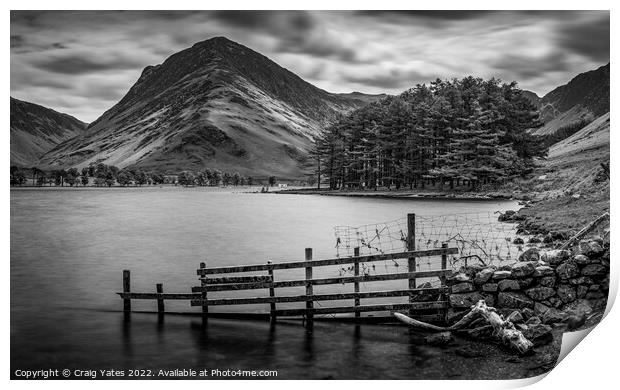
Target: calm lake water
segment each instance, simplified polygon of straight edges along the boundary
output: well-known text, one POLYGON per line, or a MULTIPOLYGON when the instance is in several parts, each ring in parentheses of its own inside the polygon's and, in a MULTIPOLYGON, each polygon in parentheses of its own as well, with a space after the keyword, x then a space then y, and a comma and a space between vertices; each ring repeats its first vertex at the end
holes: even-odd
MULTIPOLYGON (((315 259, 335 257, 334 225, 356 226, 401 218, 410 212, 426 215, 517 209, 516 201, 450 201, 354 198, 302 195, 255 194, 223 190, 166 187, 162 188, 92 189, 11 189, 11 369, 69 368, 92 369, 125 368, 147 369, 168 368, 271 369, 279 371, 279 378, 406 378, 441 377, 448 366, 455 376, 470 377, 463 358, 451 351, 424 346, 423 336, 402 327, 327 323, 317 323, 313 334, 307 334, 302 326, 294 322, 270 328, 266 323, 250 321, 210 320, 205 330, 198 317, 168 315, 162 323, 152 314, 133 314, 130 322, 123 321, 122 302, 114 292, 121 291, 122 269, 132 270, 132 291, 154 291, 155 283, 163 282, 165 292, 188 292, 197 282, 196 270, 201 260, 212 266, 303 260, 304 248, 313 247, 315 259)), ((166 302, 167 310, 199 312, 186 302, 166 302)), ((135 310, 154 310, 155 302, 134 302, 135 310)), ((303 274, 275 274, 278 279, 303 278, 303 274)), ((265 311, 265 305, 242 307, 234 310, 265 311)), ((325 276, 338 276, 337 270, 324 270, 325 276)), ((344 287, 327 286, 315 294, 344 287)))

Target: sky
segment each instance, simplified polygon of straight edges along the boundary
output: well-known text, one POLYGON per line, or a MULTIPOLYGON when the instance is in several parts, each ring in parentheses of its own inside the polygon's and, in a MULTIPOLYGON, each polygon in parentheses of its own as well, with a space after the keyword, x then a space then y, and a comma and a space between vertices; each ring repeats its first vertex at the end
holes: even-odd
POLYGON ((419 83, 427 83, 437 78, 463 77, 469 75, 486 78, 497 77, 505 81, 517 81, 520 87, 543 95, 581 73, 609 63, 610 20, 608 11, 11 11, 11 96, 38 104, 72 115, 85 122, 92 122, 121 99, 138 79, 144 67, 162 63, 167 57, 198 42, 217 36, 223 36, 259 52, 311 83, 330 92, 399 93, 419 83))

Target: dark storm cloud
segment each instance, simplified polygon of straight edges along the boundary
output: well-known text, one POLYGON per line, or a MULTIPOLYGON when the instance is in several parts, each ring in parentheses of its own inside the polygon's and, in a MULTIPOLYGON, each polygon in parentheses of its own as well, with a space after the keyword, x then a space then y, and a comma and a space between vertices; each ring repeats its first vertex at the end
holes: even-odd
POLYGON ((72 55, 68 56, 53 58, 46 58, 33 63, 34 67, 53 73, 68 74, 81 74, 105 71, 112 71, 122 69, 133 69, 142 63, 134 59, 127 58, 114 60, 115 59, 98 60, 72 55))
POLYGON ((138 79, 144 67, 162 63, 167 57, 196 43, 217 36, 224 36, 262 54, 321 88, 333 92, 398 93, 418 83, 428 82, 438 77, 446 78, 470 75, 519 81, 520 86, 542 95, 580 73, 600 66, 609 61, 609 11, 473 11, 11 11, 11 95, 17 98, 35 102, 75 116, 84 121, 92 121, 120 99, 138 79))
POLYGON ((321 27, 319 20, 307 11, 214 11, 212 14, 215 19, 225 24, 242 29, 265 34, 279 41, 273 50, 283 53, 301 53, 317 57, 333 57, 349 62, 356 61, 356 54, 354 50, 348 47, 335 35, 328 35, 321 27))
POLYGON ((13 48, 17 48, 22 46, 24 42, 24 38, 22 36, 18 35, 11 35, 10 38, 10 47, 13 48))
POLYGON ((570 70, 570 63, 566 54, 560 51, 555 51, 539 57, 528 55, 518 55, 510 53, 503 56, 492 62, 491 64, 495 69, 512 73, 516 76, 515 80, 525 80, 539 76, 547 72, 561 72, 570 70))
POLYGON ((585 22, 560 28, 559 33, 559 43, 566 50, 587 56, 593 60, 606 63, 609 59, 610 47, 610 24, 609 13, 599 18, 585 22))

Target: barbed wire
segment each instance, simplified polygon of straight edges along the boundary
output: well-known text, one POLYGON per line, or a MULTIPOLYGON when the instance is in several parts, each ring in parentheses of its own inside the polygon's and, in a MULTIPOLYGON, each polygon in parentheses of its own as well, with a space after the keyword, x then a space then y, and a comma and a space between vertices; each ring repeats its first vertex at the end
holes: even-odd
MULTIPOLYGON (((458 255, 452 255, 450 261, 453 265, 465 259, 472 259, 487 264, 516 260, 524 245, 522 241, 516 240, 516 223, 499 222, 497 213, 490 212, 431 215, 416 215, 414 245, 417 250, 435 249, 446 243, 451 247, 457 247, 459 251, 458 255)), ((355 247, 359 247, 362 255, 378 254, 405 251, 407 250, 407 218, 401 218, 395 220, 355 227, 347 226, 336 226, 334 230, 336 239, 336 256, 351 256, 355 247)), ((401 266, 394 261, 396 267, 401 266)))

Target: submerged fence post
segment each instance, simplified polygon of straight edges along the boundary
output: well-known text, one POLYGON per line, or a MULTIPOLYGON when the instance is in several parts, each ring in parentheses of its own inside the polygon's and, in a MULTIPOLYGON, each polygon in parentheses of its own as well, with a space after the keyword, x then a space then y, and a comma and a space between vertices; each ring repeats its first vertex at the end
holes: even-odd
MULTIPOLYGON (((124 270, 123 273, 123 293, 128 294, 130 293, 130 270, 124 270)), ((126 312, 130 312, 131 310, 131 299, 127 297, 123 297, 123 311, 126 312)))
MULTIPOLYGON (((359 269, 359 263, 357 260, 354 264, 354 275, 356 278, 360 276, 359 269)), ((359 281, 356 279, 354 283, 354 292, 359 294, 360 290, 359 285, 359 281)), ((355 246, 354 251, 354 257, 356 257, 360 256, 360 248, 355 246)), ((354 306, 358 307, 359 305, 360 307, 360 299, 361 298, 357 297, 354 300, 354 306)), ((355 319, 359 319, 361 313, 357 310, 355 313, 355 319)))
MULTIPOLYGON (((163 314, 165 310, 163 296, 160 295, 157 300, 157 309, 159 314, 163 314)), ((163 294, 163 283, 157 283, 156 286, 156 290, 157 294, 163 294)))
MULTIPOLYGON (((268 270, 268 274, 270 278, 269 296, 273 298, 274 296, 275 298, 274 278, 274 274, 273 269, 271 266, 268 270)), ((270 322, 272 325, 276 323, 276 303, 271 301, 270 306, 270 322)), ((271 264, 271 261, 268 261, 268 264, 271 264)))
MULTIPOLYGON (((407 227, 408 231, 407 236, 407 251, 415 251, 415 213, 411 213, 407 215, 407 227)), ((416 261, 415 257, 409 257, 408 260, 408 272, 416 272, 416 261)), ((416 289, 416 280, 415 276, 409 279, 409 289, 416 289)), ((412 303, 414 302, 414 298, 413 294, 409 294, 409 302, 412 303)), ((410 309, 410 313, 412 313, 413 309, 410 309)))
MULTIPOLYGON (((309 282, 313 277, 313 272, 312 267, 305 267, 306 287, 306 296, 309 297, 313 295, 313 286, 311 282, 309 282)), ((313 307, 313 301, 309 299, 306 302, 306 324, 309 328, 313 326, 313 315, 312 311, 313 307)), ((305 261, 312 261, 312 248, 305 248, 305 261)))

